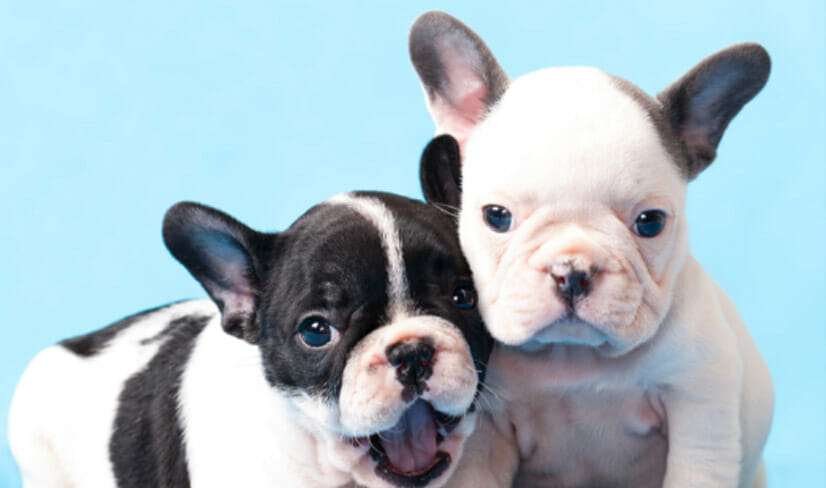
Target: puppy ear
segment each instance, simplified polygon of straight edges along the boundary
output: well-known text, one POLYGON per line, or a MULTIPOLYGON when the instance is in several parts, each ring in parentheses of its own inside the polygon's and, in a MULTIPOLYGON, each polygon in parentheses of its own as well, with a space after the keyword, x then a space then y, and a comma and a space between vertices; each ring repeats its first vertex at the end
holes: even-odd
POLYGON ((445 134, 432 139, 423 152, 420 165, 420 180, 425 199, 428 203, 446 205, 456 208, 460 206, 461 193, 460 168, 460 151, 458 143, 452 136, 445 134))
POLYGON ((275 235, 257 233, 231 217, 217 210, 191 202, 181 202, 167 210, 163 225, 163 235, 166 246, 176 259, 182 263, 201 284, 221 311, 223 329, 228 333, 252 343, 257 342, 260 337, 260 327, 256 322, 255 315, 261 287, 262 271, 258 255, 271 244, 275 235))
POLYGON ((759 92, 767 81, 770 69, 770 58, 764 48, 755 43, 744 43, 729 47, 705 59, 680 79, 657 96, 663 104, 664 113, 675 133, 684 145, 688 156, 688 167, 683 168, 685 176, 690 180, 711 164, 716 155, 716 149, 728 124, 741 108, 759 92))
POLYGON ((447 133, 455 137, 460 144, 464 143, 471 130, 485 115, 489 107, 499 99, 507 87, 508 78, 485 44, 473 31, 456 19, 446 13, 433 11, 421 15, 412 26, 409 38, 410 57, 423 85, 429 110, 436 126, 436 134, 447 133))

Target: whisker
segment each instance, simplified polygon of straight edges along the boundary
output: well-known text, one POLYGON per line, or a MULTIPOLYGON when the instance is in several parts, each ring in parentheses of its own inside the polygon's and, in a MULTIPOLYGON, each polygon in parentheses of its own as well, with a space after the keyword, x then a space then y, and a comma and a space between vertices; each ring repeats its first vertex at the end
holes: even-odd
POLYGON ((459 208, 454 206, 442 203, 435 203, 434 206, 439 210, 457 220, 459 213, 459 208))
POLYGON ((490 385, 483 381, 484 382, 480 382, 480 386, 488 392, 495 398, 500 401, 504 399, 504 393, 502 392, 498 392, 492 387, 490 385))
POLYGON ((497 391, 485 382, 480 382, 480 393, 476 398, 477 404, 480 408, 488 410, 494 410, 504 402, 505 393, 501 391, 497 391))

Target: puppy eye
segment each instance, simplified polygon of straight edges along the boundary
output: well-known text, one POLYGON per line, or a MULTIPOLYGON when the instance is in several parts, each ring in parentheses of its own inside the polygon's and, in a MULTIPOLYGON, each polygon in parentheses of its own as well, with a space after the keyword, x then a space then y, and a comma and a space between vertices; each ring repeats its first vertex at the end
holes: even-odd
POLYGON ((314 316, 303 320, 299 326, 299 334, 303 342, 308 346, 314 348, 319 348, 338 341, 339 333, 335 327, 328 321, 322 317, 314 316))
POLYGON ((475 307, 477 299, 476 291, 472 285, 468 283, 463 283, 456 286, 454 290, 452 299, 458 308, 465 310, 471 309, 475 307))
POLYGON ((667 216, 662 210, 646 210, 638 215, 634 224, 634 232, 641 237, 648 238, 656 236, 663 230, 667 216))
POLYGON ((511 228, 512 222, 512 213, 506 208, 499 205, 488 205, 482 208, 485 222, 490 228, 496 232, 501 233, 507 232, 511 228))

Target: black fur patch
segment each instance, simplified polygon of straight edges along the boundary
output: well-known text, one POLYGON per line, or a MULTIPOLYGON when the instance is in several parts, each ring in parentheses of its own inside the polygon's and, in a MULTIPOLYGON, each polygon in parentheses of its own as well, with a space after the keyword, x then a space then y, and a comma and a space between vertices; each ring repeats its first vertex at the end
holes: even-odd
POLYGON ((119 405, 109 446, 110 457, 119 488, 185 488, 189 485, 182 431, 178 416, 178 394, 184 367, 191 353, 195 339, 212 317, 198 316, 188 316, 174 320, 157 339, 165 341, 155 356, 144 369, 131 377, 125 384, 119 398, 119 405))
POLYGON ((131 325, 144 319, 156 312, 175 304, 174 303, 165 305, 146 310, 124 318, 102 329, 87 334, 66 339, 59 343, 62 346, 79 356, 86 357, 94 356, 102 350, 117 334, 126 329, 131 325))
POLYGON ((307 392, 329 398, 337 397, 349 350, 367 334, 386 321, 387 302, 387 261, 377 229, 356 211, 344 206, 322 204, 312 209, 280 235, 281 252, 271 264, 272 273, 261 294, 261 306, 257 313, 262 332, 259 344, 263 357, 266 377, 271 384, 281 389, 307 392), (340 332, 341 340, 334 348, 312 348, 305 345, 298 335, 299 324, 309 316, 321 316, 340 332))

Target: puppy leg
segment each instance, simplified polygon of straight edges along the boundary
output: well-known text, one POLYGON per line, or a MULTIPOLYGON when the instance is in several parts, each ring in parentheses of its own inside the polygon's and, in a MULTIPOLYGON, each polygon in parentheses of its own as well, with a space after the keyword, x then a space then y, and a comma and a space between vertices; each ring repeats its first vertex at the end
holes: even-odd
POLYGON ((518 465, 519 457, 518 450, 512 432, 502 432, 495 424, 490 412, 480 412, 477 428, 467 441, 463 453, 456 470, 445 486, 449 488, 510 488, 518 465))
POLYGON ((720 288, 719 293, 728 320, 737 338, 743 363, 743 384, 740 416, 742 429, 741 438, 743 453, 739 488, 746 488, 766 485, 755 484, 759 477, 758 472, 763 471, 762 462, 762 451, 767 439, 772 421, 774 406, 774 392, 770 372, 755 343, 731 301, 720 288))
POLYGON ((677 384, 670 385, 662 396, 667 416, 669 443, 666 474, 663 486, 669 488, 691 487, 696 488, 729 488, 738 486, 743 453, 741 446, 740 401, 742 366, 736 355, 723 355, 715 360, 709 360, 679 379, 677 384))

